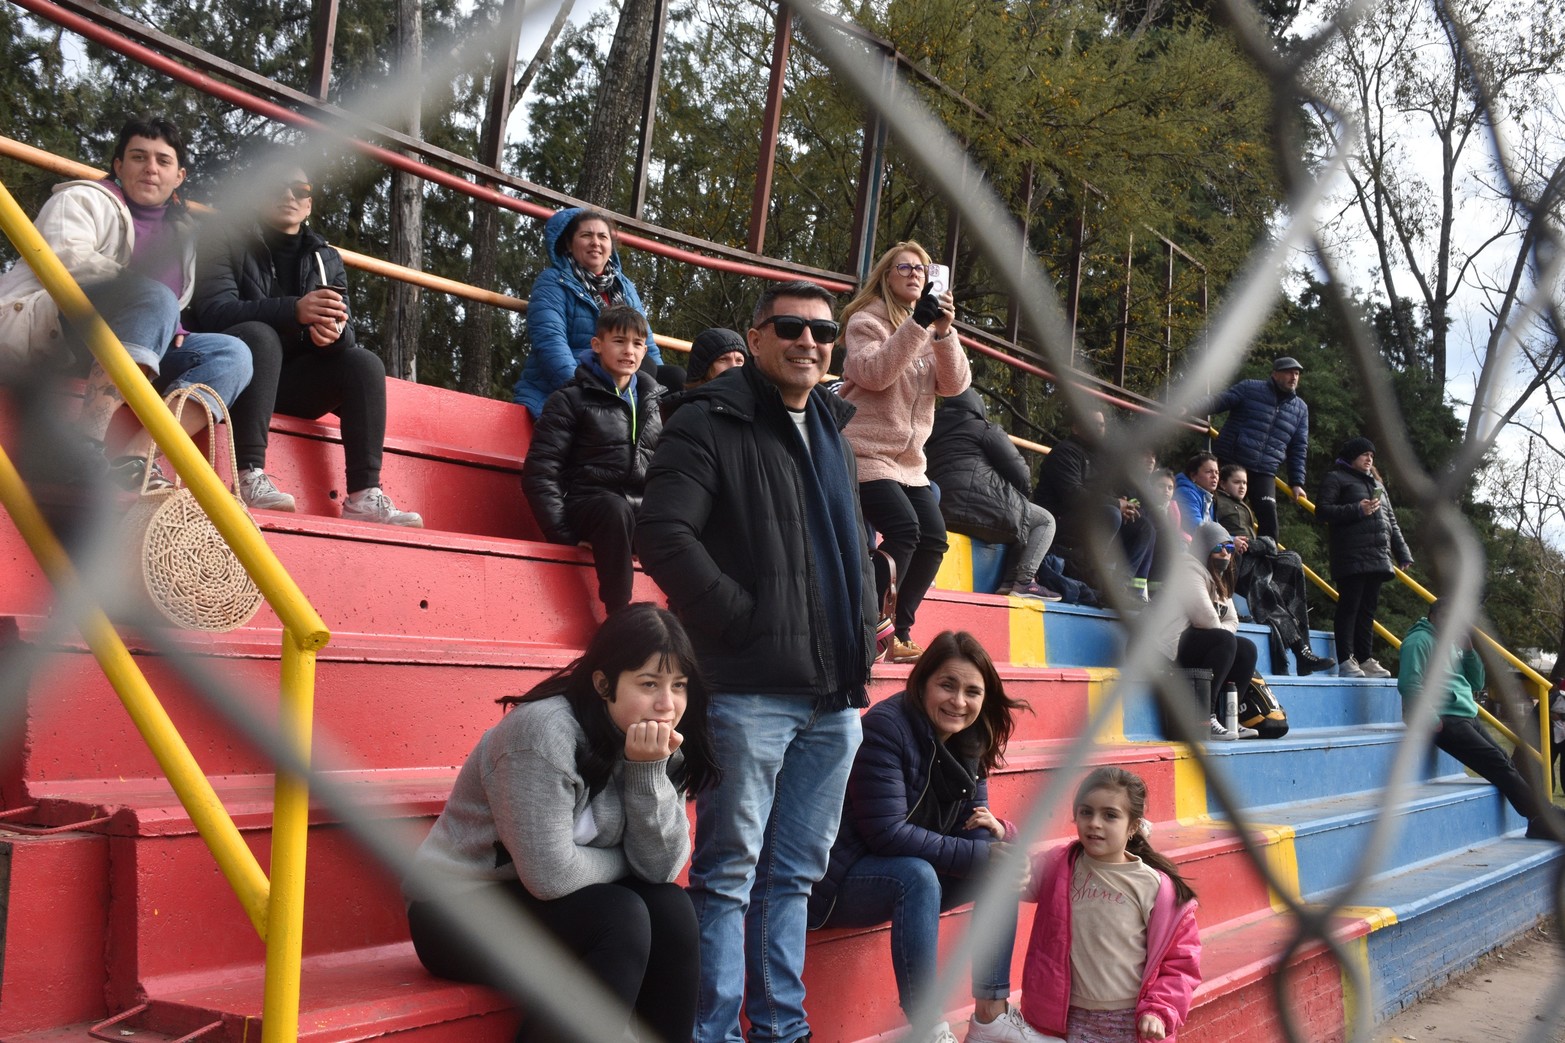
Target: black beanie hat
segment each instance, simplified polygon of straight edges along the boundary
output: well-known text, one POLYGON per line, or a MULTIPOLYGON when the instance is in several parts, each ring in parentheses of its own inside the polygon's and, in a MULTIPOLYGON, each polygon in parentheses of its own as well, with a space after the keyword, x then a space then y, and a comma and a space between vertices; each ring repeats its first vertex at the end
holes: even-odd
POLYGON ((1375 452, 1375 446, 1369 438, 1361 436, 1357 436, 1346 441, 1342 446, 1339 452, 1340 459, 1350 462, 1366 452, 1375 452))
POLYGON ((724 328, 708 328, 697 334, 691 344, 686 375, 688 381, 694 382, 706 379, 711 362, 720 355, 735 351, 743 352, 748 358, 748 350, 744 339, 738 332, 724 328))

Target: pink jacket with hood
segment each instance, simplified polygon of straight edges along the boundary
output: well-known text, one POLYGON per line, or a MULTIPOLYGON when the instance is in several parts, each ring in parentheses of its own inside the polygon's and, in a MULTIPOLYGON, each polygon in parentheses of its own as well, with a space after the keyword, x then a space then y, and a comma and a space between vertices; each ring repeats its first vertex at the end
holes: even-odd
MULTIPOLYGON (((1041 1031, 1065 1038, 1071 990, 1071 878, 1075 863, 1083 851, 1079 840, 1034 854, 1030 888, 1024 898, 1038 903, 1024 963, 1021 1011, 1027 1022, 1041 1031)), ((1156 1014, 1167 1028, 1166 1040, 1173 1041, 1188 1015, 1193 991, 1200 982, 1200 943, 1193 900, 1179 904, 1172 880, 1160 872, 1161 883, 1147 926, 1147 959, 1135 1015, 1156 1014)))

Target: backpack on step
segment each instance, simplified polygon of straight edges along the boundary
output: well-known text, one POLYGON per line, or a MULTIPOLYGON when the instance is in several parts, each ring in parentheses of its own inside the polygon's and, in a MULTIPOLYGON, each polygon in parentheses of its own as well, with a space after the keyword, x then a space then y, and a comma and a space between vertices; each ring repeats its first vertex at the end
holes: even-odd
POLYGON ((1255 729, 1261 739, 1274 739, 1283 737, 1289 730, 1286 714, 1273 692, 1261 677, 1254 676, 1241 693, 1238 714, 1239 721, 1243 726, 1255 729))

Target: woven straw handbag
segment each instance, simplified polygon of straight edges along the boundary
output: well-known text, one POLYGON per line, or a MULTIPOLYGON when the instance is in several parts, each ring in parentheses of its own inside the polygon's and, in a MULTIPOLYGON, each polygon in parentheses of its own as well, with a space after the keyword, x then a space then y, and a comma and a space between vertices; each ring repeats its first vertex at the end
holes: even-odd
MULTIPOLYGON (((138 575, 132 578, 132 600, 145 620, 158 616, 186 629, 223 633, 243 625, 256 614, 263 597, 235 555, 182 480, 176 474, 174 487, 148 492, 147 484, 158 447, 150 445, 140 498, 129 509, 123 525, 125 560, 137 562, 138 575)), ((203 384, 176 389, 165 399, 177 422, 194 391, 201 390, 220 402, 218 395, 203 384)), ((209 464, 217 470, 218 425, 206 400, 195 395, 195 404, 208 412, 209 464)), ((237 487, 237 467, 232 433, 226 407, 220 416, 229 447, 230 492, 237 487)), ((249 516, 237 494, 234 501, 249 516)))

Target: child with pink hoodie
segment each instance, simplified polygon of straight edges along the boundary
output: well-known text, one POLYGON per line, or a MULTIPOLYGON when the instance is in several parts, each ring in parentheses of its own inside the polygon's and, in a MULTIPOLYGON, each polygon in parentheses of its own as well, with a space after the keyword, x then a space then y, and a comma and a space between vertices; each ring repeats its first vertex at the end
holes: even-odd
POLYGON ((1146 785, 1138 775, 1117 767, 1101 767, 1089 774, 1078 789, 1074 810, 1078 840, 1036 854, 1026 897, 1038 903, 1023 969, 1022 1015, 1031 1026, 1070 1043, 1138 1043, 1149 1040, 1172 1040, 1188 1016, 1193 991, 1200 982, 1200 948, 1194 893, 1170 860, 1154 851, 1149 843, 1150 825, 1145 818, 1146 785))

